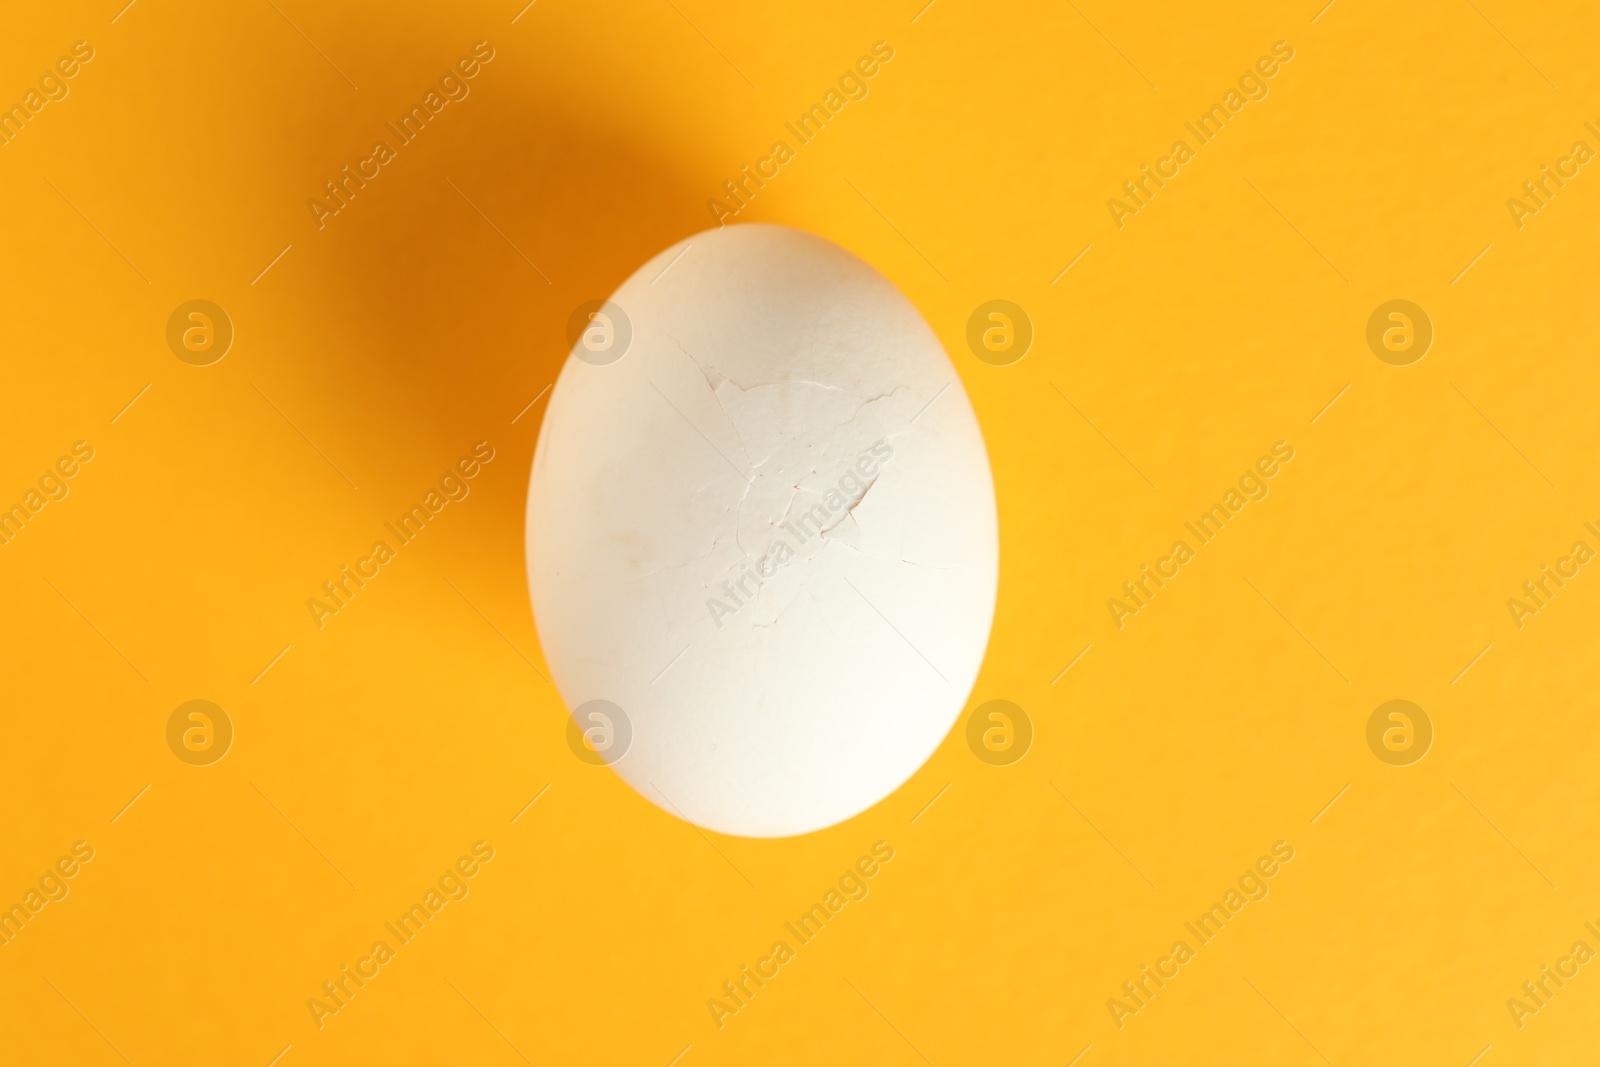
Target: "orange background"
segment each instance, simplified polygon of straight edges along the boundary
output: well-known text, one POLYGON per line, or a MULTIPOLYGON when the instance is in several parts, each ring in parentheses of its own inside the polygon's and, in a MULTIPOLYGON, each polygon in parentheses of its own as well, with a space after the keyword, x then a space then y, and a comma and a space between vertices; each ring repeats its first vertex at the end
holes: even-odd
POLYGON ((1600 180, 1585 169, 1519 230, 1505 203, 1600 120, 1600 16, 1582 4, 1216 3, 1180 12, 1103 3, 733 5, 700 0, 413 5, 114 1, 15 7, 0 38, 0 102, 20 99, 80 39, 96 54, 0 153, 5 218, 0 335, 0 503, 16 502, 79 439, 96 455, 0 554, 6 652, 0 903, 18 900, 79 839, 96 855, 0 954, 0 1059, 91 1064, 596 1063, 1215 1063, 1570 1063, 1593 1049, 1600 985, 1588 966, 1519 1031, 1505 1002, 1600 921, 1595 708, 1600 581, 1585 570, 1519 631, 1504 603, 1600 521, 1594 297, 1600 180), (1000 499, 1002 579, 991 646, 971 702, 1014 700, 1032 717, 1033 749, 1009 768, 976 760, 960 726, 902 790, 849 822, 793 840, 726 839, 678 822, 566 748, 564 711, 545 679, 524 577, 523 506, 532 451, 570 312, 712 218, 705 203, 881 39, 896 56, 739 216, 817 231, 877 266, 915 302, 949 349, 984 427, 1000 499), (1279 439, 1297 450, 1272 487, 1120 631, 1104 605, 1279 439), (481 439, 497 456, 437 521, 319 631, 304 604, 481 439), (1279 839, 1296 850, 1271 887, 1119 1031, 1105 1004, 1279 839), (1269 88, 1119 231, 1105 204, 1280 39, 1296 50, 1269 88), (305 1004, 480 839, 496 854, 419 937, 319 1031, 305 1004), (705 1004, 879 839, 896 858, 720 1031, 705 1004), (306 204, 480 40, 496 55, 421 135, 319 230, 306 204), (1026 359, 990 367, 965 348, 967 316, 995 297, 1022 305, 1037 331, 1026 359), (1421 763, 1388 767, 1366 748, 1367 716, 1396 697, 1425 708, 1437 735, 1421 763), (1437 333, 1424 360, 1393 368, 1366 348, 1368 314, 1395 297, 1421 304, 1437 333), (225 708, 237 734, 220 763, 189 767, 166 748, 167 717, 192 698, 225 708), (166 346, 168 315, 197 297, 224 307, 237 335, 220 363, 188 366, 166 346))

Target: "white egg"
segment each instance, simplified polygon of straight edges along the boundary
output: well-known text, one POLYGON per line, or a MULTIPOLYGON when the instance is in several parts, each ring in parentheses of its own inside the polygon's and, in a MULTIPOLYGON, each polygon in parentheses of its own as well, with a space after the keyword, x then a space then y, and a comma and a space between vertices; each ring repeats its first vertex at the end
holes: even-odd
POLYGON ((747 223, 701 233, 662 252, 630 277, 602 308, 575 316, 571 334, 583 330, 554 387, 532 469, 526 524, 529 579, 539 636, 556 685, 598 755, 646 799, 701 827, 748 836, 784 836, 820 829, 861 812, 900 786, 935 750, 961 712, 980 666, 992 622, 998 571, 997 521, 991 473, 978 423, 952 363, 915 307, 874 268, 823 238, 787 227, 747 223))

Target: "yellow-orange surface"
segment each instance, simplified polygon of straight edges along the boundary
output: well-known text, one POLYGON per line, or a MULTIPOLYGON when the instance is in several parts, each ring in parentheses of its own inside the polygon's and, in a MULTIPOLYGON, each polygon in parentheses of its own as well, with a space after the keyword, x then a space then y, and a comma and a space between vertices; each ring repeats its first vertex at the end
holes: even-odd
POLYGON ((1597 713, 1600 509, 1596 286, 1600 19, 1592 5, 1474 0, 1140 6, 1099 1, 761 4, 682 0, 449 4, 67 0, 8 7, 0 40, 0 104, 18 103, 0 151, 0 506, 24 508, 0 550, 3 643, 0 904, 24 909, 0 950, 0 1062, 98 1064, 899 1064, 1519 1064, 1587 1062, 1600 1019, 1597 713), (984 429, 998 491, 1002 570, 992 642, 970 705, 1008 699, 1032 722, 1032 748, 1007 766, 977 759, 963 721, 905 787, 855 819, 800 839, 748 840, 698 832, 574 755, 541 655, 524 576, 523 509, 532 453, 571 312, 719 214, 808 228, 872 262, 915 302, 950 352, 984 429), (480 441, 493 460, 334 614, 307 608, 480 441), (1023 308, 1036 334, 1024 359, 998 367, 967 345, 973 309, 1000 298, 1023 308), (1416 304, 1434 333, 1420 361, 1379 359, 1368 318, 1392 299, 1416 304), (894 855, 808 944, 786 929, 879 842, 894 855), (194 299, 220 308, 234 334, 223 359, 180 358, 167 323, 194 299), (1389 700, 1412 701, 1434 735, 1423 759, 1400 766, 1367 722, 1389 700), (234 736, 219 762, 191 760, 168 720, 192 699, 220 707, 234 736), (807 144, 788 131, 880 41, 893 53, 807 144), (736 213, 725 189, 782 141, 794 154, 736 213), (387 928, 444 879, 450 899, 407 944, 387 928), (1244 480, 1224 530, 1204 544, 1188 528, 1244 480), (442 104, 409 144, 388 129, 433 90, 442 104), (742 977, 781 940, 794 951, 760 989, 742 977), (1216 903, 1229 918, 1207 943, 1188 929, 1216 903), (1227 122, 1206 142, 1188 128, 1217 103, 1227 122))

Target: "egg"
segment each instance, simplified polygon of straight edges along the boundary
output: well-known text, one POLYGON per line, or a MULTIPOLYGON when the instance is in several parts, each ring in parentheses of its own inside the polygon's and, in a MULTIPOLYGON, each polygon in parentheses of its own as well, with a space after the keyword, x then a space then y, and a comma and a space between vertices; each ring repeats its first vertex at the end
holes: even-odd
POLYGON ((526 523, 528 578, 539 638, 556 687, 573 714, 568 739, 579 758, 608 765, 648 801, 698 826, 730 834, 771 838, 814 831, 861 813, 903 784, 940 745, 967 700, 983 658, 992 622, 998 575, 998 529, 992 478, 982 435, 962 383, 936 336, 909 300, 873 267, 824 238, 780 225, 740 224, 699 233, 658 254, 606 300, 578 308, 568 329, 573 346, 550 397, 532 467, 526 523))

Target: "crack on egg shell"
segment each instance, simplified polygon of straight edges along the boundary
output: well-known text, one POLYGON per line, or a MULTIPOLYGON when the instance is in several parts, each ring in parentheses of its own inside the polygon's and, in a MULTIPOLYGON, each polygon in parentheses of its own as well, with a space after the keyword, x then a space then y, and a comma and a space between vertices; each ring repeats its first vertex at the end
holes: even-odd
POLYGON ((725 572, 739 574, 769 558, 780 538, 791 546, 783 571, 800 564, 803 570, 760 580, 746 602, 752 612, 745 626, 767 630, 774 628, 809 591, 816 567, 833 545, 841 545, 864 558, 922 566, 912 561, 864 550, 861 508, 881 480, 883 467, 864 477, 852 462, 869 447, 869 440, 902 440, 917 432, 908 421, 909 409, 899 412, 912 388, 908 383, 870 392, 802 377, 743 383, 721 370, 711 359, 699 357, 675 334, 662 331, 702 380, 736 437, 752 476, 723 510, 718 525, 732 524, 731 534, 718 535, 708 551, 667 570, 678 570, 720 557, 727 559, 706 569, 702 586, 707 595, 720 596, 716 585, 725 572), (791 532, 792 525, 825 501, 830 491, 840 491, 837 481, 851 474, 861 483, 858 494, 847 494, 844 509, 829 513, 825 523, 803 540, 791 532), (836 410, 835 419, 818 424, 805 413, 836 410), (784 488, 774 495, 770 478, 782 477, 784 488), (821 472, 837 465, 841 472, 824 480, 821 472), (890 432, 885 424, 897 420, 902 428, 890 432), (792 472, 798 461, 805 466, 798 477, 792 472), (747 434, 746 427, 770 431, 747 434))

